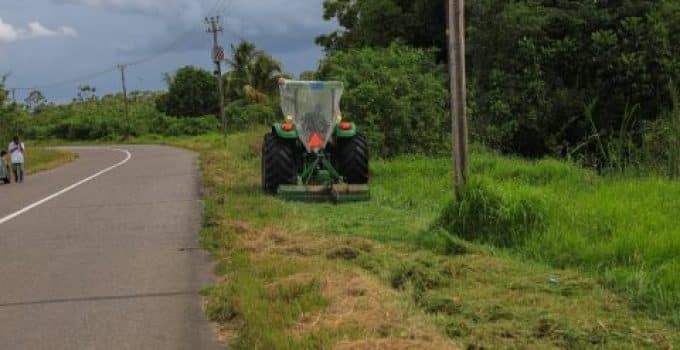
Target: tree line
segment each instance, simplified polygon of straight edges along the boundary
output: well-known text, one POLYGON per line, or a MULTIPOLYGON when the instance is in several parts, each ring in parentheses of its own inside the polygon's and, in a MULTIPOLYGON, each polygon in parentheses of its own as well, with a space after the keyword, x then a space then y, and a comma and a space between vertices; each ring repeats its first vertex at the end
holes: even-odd
MULTIPOLYGON (((470 128, 473 141, 502 152, 530 157, 565 157, 603 170, 622 169, 642 163, 673 170, 678 161, 680 114, 677 99, 680 77, 680 4, 673 0, 512 0, 478 0, 466 2, 466 23, 470 128)), ((321 33, 315 41, 327 52, 316 70, 302 73, 300 79, 336 79, 345 82, 346 92, 342 107, 346 116, 361 124, 378 156, 388 156, 404 154, 444 155, 449 147, 447 53, 445 1, 424 0, 325 0, 323 18, 338 22, 340 29, 330 33, 321 33)), ((229 124, 233 131, 280 117, 276 82, 279 77, 293 77, 285 72, 280 62, 251 43, 245 41, 233 46, 228 60, 229 70, 223 78, 229 124)), ((153 103, 157 112, 172 118, 198 117, 217 114, 216 78, 211 72, 193 67, 184 67, 166 76, 167 92, 155 94, 153 103)))
MULTIPOLYGON (((676 123, 678 108, 674 100, 680 81, 680 5, 677 1, 617 0, 588 1, 562 0, 479 0, 466 2, 467 55, 471 109, 470 114, 473 139, 504 152, 536 157, 547 155, 580 158, 595 166, 606 167, 614 158, 635 162, 642 148, 663 148, 656 141, 672 142, 672 124, 676 123), (632 147, 620 147, 630 141, 632 147)), ((446 58, 446 10, 444 1, 414 0, 326 0, 324 18, 338 20, 342 28, 335 32, 319 36, 317 41, 330 54, 360 48, 388 47, 396 42, 413 48, 433 49, 437 62, 444 63, 446 58)))

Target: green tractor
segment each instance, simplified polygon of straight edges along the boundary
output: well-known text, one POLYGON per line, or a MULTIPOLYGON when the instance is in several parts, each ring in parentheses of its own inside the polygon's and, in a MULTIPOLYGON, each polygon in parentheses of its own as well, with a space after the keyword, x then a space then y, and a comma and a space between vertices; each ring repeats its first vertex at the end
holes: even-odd
POLYGON ((265 193, 278 195, 282 198, 295 201, 320 201, 351 202, 369 200, 370 196, 368 187, 369 173, 369 163, 368 144, 366 138, 357 132, 357 128, 354 123, 343 121, 340 109, 340 101, 343 91, 343 84, 338 82, 296 81, 280 79, 279 83, 281 94, 281 105, 286 121, 274 124, 272 132, 265 135, 262 150, 262 186, 265 193))

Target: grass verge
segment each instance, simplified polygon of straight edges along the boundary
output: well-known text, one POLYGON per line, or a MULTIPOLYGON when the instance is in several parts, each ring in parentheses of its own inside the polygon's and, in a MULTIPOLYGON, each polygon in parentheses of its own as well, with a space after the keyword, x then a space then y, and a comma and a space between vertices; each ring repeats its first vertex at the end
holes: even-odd
POLYGON ((26 160, 26 173, 29 175, 48 170, 53 169, 77 159, 77 155, 74 153, 62 150, 47 148, 33 148, 28 150, 26 160))
MULTIPOLYGON (((679 346, 677 327, 631 308, 629 294, 613 292, 606 273, 568 261, 560 262, 537 244, 565 221, 580 202, 567 203, 564 199, 615 190, 594 175, 555 161, 531 163, 480 153, 475 156, 475 173, 489 174, 480 183, 477 198, 494 197, 485 215, 502 214, 496 223, 482 222, 488 237, 504 237, 494 232, 502 228, 522 239, 497 242, 492 239, 471 243, 456 237, 442 227, 442 212, 451 205, 449 161, 413 157, 372 163, 372 202, 344 205, 287 203, 259 193, 259 149, 264 130, 230 135, 225 143, 219 136, 172 140, 172 144, 200 151, 203 180, 206 190, 203 242, 217 258, 223 281, 206 291, 206 313, 221 325, 221 336, 236 349, 356 349, 537 348, 666 349, 679 346), (521 213, 537 205, 542 206, 525 218, 521 213), (523 187, 521 196, 512 192, 511 186, 523 187), (556 203, 567 209, 560 217, 556 203), (511 249, 497 249, 487 241, 511 249), (596 272, 590 278, 583 270, 596 272), (534 260, 517 259, 529 255, 534 260)), ((574 228, 607 213, 595 210, 571 223, 574 228)), ((593 245, 607 240, 598 236, 593 245)), ((469 209, 465 218, 477 212, 469 209)))

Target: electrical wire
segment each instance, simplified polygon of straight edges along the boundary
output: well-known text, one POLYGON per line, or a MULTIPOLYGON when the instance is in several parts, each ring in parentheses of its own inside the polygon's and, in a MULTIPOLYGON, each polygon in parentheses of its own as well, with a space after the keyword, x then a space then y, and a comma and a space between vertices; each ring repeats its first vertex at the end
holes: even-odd
MULTIPOLYGON (((170 52, 176 48, 184 39, 195 31, 195 26, 183 32, 179 37, 178 37, 168 45, 161 50, 155 53, 143 58, 125 63, 124 65, 129 66, 140 65, 149 62, 166 54, 170 52)), ((222 13, 227 10, 227 6, 233 5, 232 1, 221 0, 217 0, 209 13, 222 13)))
POLYGON ((61 81, 54 82, 42 85, 39 85, 31 87, 8 87, 5 89, 12 90, 22 91, 31 90, 41 90, 68 85, 88 80, 94 79, 99 77, 110 73, 117 70, 117 67, 113 67, 105 70, 99 71, 75 78, 70 79, 61 81))
MULTIPOLYGON (((101 71, 98 71, 74 78, 31 87, 6 87, 7 90, 27 91, 34 90, 43 90, 78 83, 100 77, 118 70, 121 65, 117 65, 101 71)), ((195 31, 195 27, 184 32, 172 42, 161 50, 149 56, 122 64, 124 66, 133 66, 143 64, 158 58, 168 53, 173 50, 189 35, 195 31)), ((221 13, 226 10, 226 5, 225 0, 217 0, 209 13, 216 13, 219 9, 221 13)), ((233 5, 233 1, 229 1, 227 5, 233 5)))

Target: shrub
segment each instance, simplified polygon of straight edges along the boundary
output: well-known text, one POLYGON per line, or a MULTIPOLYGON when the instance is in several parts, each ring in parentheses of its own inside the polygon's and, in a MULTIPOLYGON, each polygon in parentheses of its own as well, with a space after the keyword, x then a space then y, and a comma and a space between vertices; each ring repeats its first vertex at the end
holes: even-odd
POLYGON ((212 115, 190 118, 180 118, 163 116, 161 115, 154 120, 154 133, 166 136, 180 136, 184 135, 191 136, 195 136, 217 131, 220 129, 220 124, 216 117, 212 115))
POLYGON ((237 131, 245 130, 254 125, 262 124, 269 125, 278 119, 280 119, 280 113, 277 106, 272 105, 250 104, 243 104, 235 103, 228 106, 225 112, 228 120, 228 127, 230 131, 239 130, 237 131))
POLYGON ((644 144, 646 163, 660 170, 673 178, 680 178, 680 95, 677 88, 671 85, 669 89, 672 101, 672 109, 665 114, 664 118, 645 124, 644 144))
POLYGON ((546 204, 537 192, 518 184, 508 188, 503 188, 484 178, 474 178, 467 185, 463 193, 445 208, 438 223, 450 232, 468 240, 484 242, 503 247, 515 246, 524 242, 529 236, 540 233, 546 228, 547 212, 546 204))
POLYGON ((325 59, 320 66, 319 75, 322 80, 337 80, 345 83, 345 92, 341 107, 347 119, 357 122, 368 138, 373 154, 389 157, 407 153, 412 153, 433 155, 446 153, 449 143, 448 137, 450 128, 447 107, 447 92, 446 76, 441 68, 435 64, 434 54, 428 51, 395 45, 385 48, 370 48, 356 49, 338 53, 325 59))
POLYGON ((194 136, 219 130, 219 122, 213 115, 201 116, 192 118, 178 117, 170 117, 156 110, 154 103, 159 94, 143 92, 134 92, 130 94, 129 113, 129 118, 124 117, 124 103, 121 95, 108 95, 98 100, 76 101, 68 105, 50 106, 46 107, 39 113, 31 115, 23 114, 18 120, 19 131, 25 138, 39 140, 53 138, 67 140, 116 140, 128 134, 132 136, 140 136, 148 134, 171 136, 189 135, 194 136))

